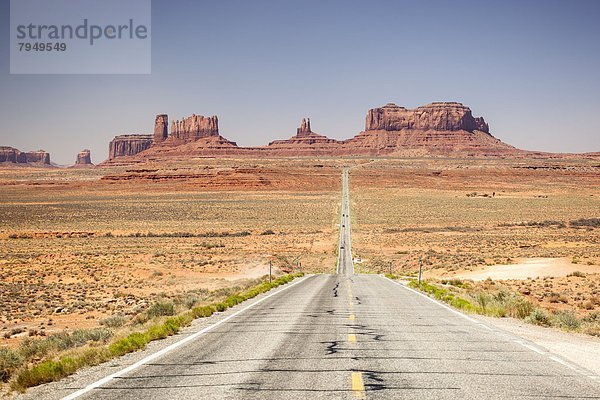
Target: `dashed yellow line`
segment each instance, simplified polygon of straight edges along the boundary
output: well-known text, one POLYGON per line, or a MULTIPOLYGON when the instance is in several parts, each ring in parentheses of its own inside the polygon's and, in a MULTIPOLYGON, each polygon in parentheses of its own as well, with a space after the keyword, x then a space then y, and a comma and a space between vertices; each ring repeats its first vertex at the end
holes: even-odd
POLYGON ((352 343, 355 343, 356 341, 356 335, 354 334, 348 334, 348 341, 352 343))
POLYGON ((352 391, 354 395, 355 398, 360 399, 366 399, 366 397, 363 379, 362 374, 361 372, 352 372, 351 378, 352 382, 352 391))
POLYGON ((355 316, 354 314, 350 314, 349 316, 349 320, 351 320, 351 321, 355 320, 355 316))

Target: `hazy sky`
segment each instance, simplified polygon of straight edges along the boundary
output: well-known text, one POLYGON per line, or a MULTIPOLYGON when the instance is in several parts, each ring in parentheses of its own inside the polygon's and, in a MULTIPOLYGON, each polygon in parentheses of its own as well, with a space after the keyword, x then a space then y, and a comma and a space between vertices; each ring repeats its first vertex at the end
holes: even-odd
POLYGON ((349 138, 363 129, 366 110, 391 102, 412 108, 434 101, 459 101, 472 108, 474 116, 485 116, 494 136, 517 147, 534 150, 574 152, 600 151, 600 0, 530 1, 348 1, 300 1, 152 0, 152 75, 9 75, 9 0, 0 0, 0 23, 2 27, 0 77, 0 145, 9 145, 24 151, 45 149, 58 164, 72 164, 78 151, 90 147, 94 163, 107 159, 109 140, 120 133, 151 133, 155 114, 162 113, 178 118, 192 114, 218 115, 221 135, 244 146, 265 144, 273 139, 292 137, 302 117, 310 117, 313 130, 337 139, 349 138))

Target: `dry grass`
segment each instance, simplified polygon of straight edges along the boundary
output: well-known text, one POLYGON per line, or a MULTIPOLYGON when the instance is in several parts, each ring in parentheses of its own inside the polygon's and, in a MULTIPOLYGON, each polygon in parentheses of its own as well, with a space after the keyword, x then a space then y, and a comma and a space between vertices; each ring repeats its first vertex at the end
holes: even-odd
MULTIPOLYGON (((526 257, 570 257, 586 264, 600 264, 600 246, 592 222, 582 228, 577 220, 594 221, 600 208, 600 175, 597 168, 586 164, 577 168, 540 173, 535 170, 523 176, 521 165, 499 160, 500 166, 484 160, 478 167, 459 167, 458 161, 448 160, 414 161, 417 166, 401 161, 381 161, 355 169, 352 174, 351 185, 353 208, 354 251, 366 261, 366 269, 370 260, 392 260, 398 272, 416 271, 420 259, 427 270, 434 268, 448 271, 469 270, 526 257), (471 192, 496 194, 492 197, 468 197, 471 192), (542 223, 545 221, 561 221, 565 227, 542 223), (482 178, 489 178, 484 186, 482 178), (552 182, 553 173, 556 181, 552 182)), ((565 161, 564 169, 572 165, 565 161)))
POLYGON ((235 181, 229 176, 223 177, 224 187, 207 188, 197 179, 157 182, 143 180, 122 182, 102 181, 102 175, 127 173, 132 167, 84 170, 44 169, 0 169, 0 342, 15 347, 26 337, 44 337, 63 330, 90 329, 114 315, 131 318, 161 299, 170 300, 196 290, 214 290, 242 285, 268 273, 268 262, 272 259, 275 274, 293 272, 300 267, 307 272, 333 271, 335 264, 335 246, 338 203, 339 170, 336 161, 316 168, 309 162, 275 162, 202 160, 204 162, 185 163, 161 168, 179 172, 211 169, 217 177, 219 172, 245 169, 260 177, 267 173, 271 183, 263 187, 247 186, 247 181, 235 181), (299 182, 303 184, 290 191, 289 186, 299 182))
POLYGON ((364 260, 356 269, 366 272, 387 273, 390 260, 394 273, 415 276, 421 263, 425 277, 450 278, 457 273, 481 269, 496 264, 510 264, 519 258, 544 257, 552 258, 563 257, 585 266, 586 271, 598 271, 580 276, 545 278, 505 282, 506 290, 518 293, 537 307, 549 313, 569 312, 581 319, 600 310, 598 299, 600 284, 600 237, 597 225, 600 207, 600 168, 596 162, 589 160, 441 160, 382 160, 354 169, 351 175, 351 186, 353 217, 353 251, 364 260))
MULTIPOLYGON (((72 334, 79 329, 92 332, 98 328, 129 332, 132 324, 150 330, 155 319, 165 322, 176 314, 200 307, 216 299, 224 299, 213 307, 220 310, 239 300, 231 292, 248 286, 266 273, 271 259, 277 273, 292 272, 301 265, 306 272, 334 272, 342 165, 350 165, 354 252, 365 261, 355 267, 358 272, 388 272, 388 262, 392 260, 395 273, 414 274, 421 263, 427 276, 449 274, 528 257, 567 257, 580 264, 600 265, 600 246, 598 222, 600 175, 596 160, 474 160, 443 159, 377 160, 222 160, 200 159, 168 165, 147 165, 84 170, 44 169, 0 169, 0 341, 15 350, 24 339, 45 340, 55 334, 72 334)), ((539 324, 554 322, 573 329, 594 326, 598 310, 599 275, 586 273, 566 277, 507 282, 505 290, 526 301, 504 312, 524 315, 539 324), (533 310, 518 307, 525 303, 533 305, 533 310)), ((82 350, 72 357, 50 359, 37 376, 28 376, 33 383, 62 376, 80 366, 99 362, 107 356, 142 346, 147 338, 168 335, 180 321, 129 337, 129 342, 105 351, 82 350)), ((474 306, 502 315, 494 290, 488 286, 468 299, 454 298, 457 308, 474 306)), ((25 359, 20 353, 3 350, 0 374, 12 371, 25 359)))
POLYGON ((467 312, 496 317, 513 317, 532 324, 549 327, 555 327, 567 331, 573 331, 600 337, 600 311, 595 311, 577 314, 572 308, 567 307, 560 309, 549 309, 542 303, 534 301, 520 293, 513 291, 512 287, 503 282, 495 282, 490 280, 478 283, 458 280, 424 281, 419 285, 416 280, 411 280, 409 286, 427 293, 438 300, 445 302, 457 308, 467 312))
POLYGON ((302 274, 282 276, 271 282, 265 280, 243 290, 239 290, 227 296, 221 293, 221 302, 196 306, 192 304, 176 316, 175 303, 162 301, 156 303, 144 312, 143 319, 137 318, 129 329, 122 329, 116 332, 105 328, 89 330, 77 330, 70 334, 65 333, 57 334, 41 340, 25 340, 16 351, 5 349, 0 353, 0 380, 10 382, 12 388, 21 391, 31 387, 61 379, 84 367, 92 366, 143 348, 151 341, 163 339, 179 332, 182 328, 191 324, 194 319, 208 317, 218 311, 223 311, 253 297, 289 282, 302 274), (170 316, 169 318, 160 319, 164 316, 170 316), (117 338, 111 341, 114 334, 117 338))

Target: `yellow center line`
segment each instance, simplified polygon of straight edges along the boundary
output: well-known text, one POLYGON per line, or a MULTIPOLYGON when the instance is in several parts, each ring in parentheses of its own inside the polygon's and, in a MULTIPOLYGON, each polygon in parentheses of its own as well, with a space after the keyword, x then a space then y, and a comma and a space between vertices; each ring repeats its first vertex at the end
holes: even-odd
POLYGON ((348 334, 348 341, 352 343, 355 343, 356 341, 356 335, 354 334, 348 334))
POLYGON ((354 314, 350 314, 349 316, 349 320, 355 320, 355 315, 354 314))
POLYGON ((355 397, 355 398, 360 399, 365 399, 366 397, 365 391, 362 374, 361 372, 352 372, 351 378, 352 380, 352 390, 355 397))

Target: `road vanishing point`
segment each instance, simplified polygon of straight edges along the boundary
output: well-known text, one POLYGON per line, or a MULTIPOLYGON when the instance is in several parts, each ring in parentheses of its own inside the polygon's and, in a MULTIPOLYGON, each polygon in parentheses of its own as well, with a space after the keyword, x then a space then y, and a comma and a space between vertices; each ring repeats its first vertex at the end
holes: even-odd
POLYGON ((68 399, 410 399, 579 399, 600 398, 600 384, 597 376, 570 363, 523 339, 477 321, 383 276, 368 274, 354 274, 351 246, 349 171, 342 172, 342 192, 337 274, 307 276, 207 319, 198 327, 169 339, 172 344, 133 362, 118 361, 105 368, 105 375, 92 381, 84 372, 68 378, 51 394, 68 399))

